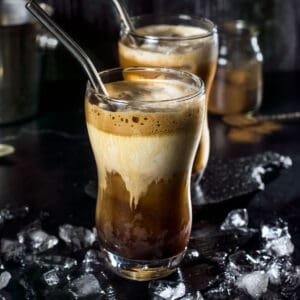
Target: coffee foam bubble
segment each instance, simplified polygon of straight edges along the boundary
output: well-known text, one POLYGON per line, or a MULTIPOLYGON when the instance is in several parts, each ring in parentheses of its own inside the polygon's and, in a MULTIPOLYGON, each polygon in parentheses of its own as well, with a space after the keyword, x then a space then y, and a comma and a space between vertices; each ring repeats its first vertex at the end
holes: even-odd
MULTIPOLYGON (((121 176, 130 194, 130 205, 133 209, 138 205, 138 201, 146 192, 151 183, 170 179, 177 174, 186 173, 191 167, 200 137, 200 132, 204 111, 204 101, 199 99, 202 96, 198 96, 186 103, 177 104, 176 109, 164 111, 147 111, 131 110, 116 112, 106 111, 86 100, 87 127, 98 168, 99 186, 102 190, 106 188, 106 173, 116 173, 121 176)), ((126 84, 115 83, 107 89, 113 94, 117 95, 126 84)), ((157 99, 162 96, 161 90, 152 90, 152 96, 157 92, 157 99)), ((183 92, 179 84, 177 97, 183 97, 183 92)), ((152 89, 150 85, 143 83, 147 89, 152 89)), ((141 94, 139 99, 150 97, 141 94)))

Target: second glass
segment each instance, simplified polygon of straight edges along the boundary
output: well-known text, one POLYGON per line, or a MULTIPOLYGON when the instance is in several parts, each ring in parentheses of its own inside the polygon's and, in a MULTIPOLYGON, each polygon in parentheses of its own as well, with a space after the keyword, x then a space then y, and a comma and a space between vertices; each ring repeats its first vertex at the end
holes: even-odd
MULTIPOLYGON (((207 19, 201 18, 196 18, 186 15, 171 15, 167 16, 151 15, 145 15, 132 18, 134 24, 136 29, 135 33, 121 30, 121 37, 118 46, 120 67, 139 66, 144 66, 167 67, 179 69, 191 72, 197 75, 204 81, 206 89, 206 108, 208 101, 210 92, 216 69, 218 53, 218 42, 217 29, 213 22, 207 19)), ((196 197, 197 193, 195 190, 207 164, 210 150, 210 141, 208 124, 206 116, 201 140, 193 166, 192 194, 196 197)))

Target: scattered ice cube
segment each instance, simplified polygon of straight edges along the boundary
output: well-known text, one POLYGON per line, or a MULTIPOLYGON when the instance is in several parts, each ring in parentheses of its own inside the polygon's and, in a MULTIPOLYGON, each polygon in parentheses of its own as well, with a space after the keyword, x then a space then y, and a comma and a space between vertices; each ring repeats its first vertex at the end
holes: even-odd
POLYGON ((268 276, 270 283, 274 285, 280 285, 281 283, 281 267, 276 261, 272 261, 268 267, 266 273, 268 276))
POLYGON ((12 277, 10 273, 6 271, 5 271, 1 273, 0 276, 0 289, 1 289, 5 288, 8 284, 11 278, 12 277))
POLYGON ((233 210, 230 212, 229 213, 224 221, 221 226, 221 230, 227 230, 242 229, 246 229, 248 225, 249 218, 248 217, 248 213, 246 209, 235 209, 237 210, 233 210))
POLYGON ((58 275, 57 270, 53 269, 43 274, 43 278, 47 285, 50 286, 54 286, 58 284, 59 284, 60 280, 59 276, 58 275))
POLYGON ((264 241, 264 247, 270 255, 274 255, 278 257, 287 256, 291 255, 294 251, 294 246, 291 240, 291 237, 288 230, 288 224, 280 219, 273 224, 263 225, 261 228, 261 235, 264 241))
POLYGON ((248 273, 254 271, 258 264, 258 261, 250 255, 244 251, 239 251, 229 256, 228 261, 227 269, 226 270, 230 273, 234 275, 240 275, 246 273, 248 273))
POLYGON ((232 281, 234 281, 236 280, 232 278, 230 274, 229 276, 225 276, 228 278, 222 278, 218 285, 211 288, 204 294, 205 299, 222 299, 226 300, 232 298, 230 297, 231 295, 233 286, 232 285, 232 281))
POLYGON ((300 266, 296 266, 290 265, 288 268, 282 269, 281 276, 281 288, 282 292, 287 293, 289 293, 295 291, 300 285, 300 266))
POLYGON ((193 293, 189 293, 184 296, 178 299, 185 300, 204 300, 204 299, 200 291, 197 291, 193 293))
POLYGON ((184 283, 182 282, 175 282, 163 280, 156 280, 158 281, 153 281, 149 283, 149 290, 152 297, 153 298, 155 298, 155 296, 158 296, 162 299, 172 300, 179 299, 186 296, 186 287, 184 283))
POLYGON ((99 250, 96 250, 92 249, 87 251, 84 258, 82 262, 82 265, 86 273, 93 272, 97 266, 104 266, 105 264, 104 256, 103 256, 99 250))
POLYGON ((215 252, 213 256, 210 259, 211 261, 215 263, 221 267, 223 267, 227 264, 226 263, 228 257, 228 253, 223 251, 224 252, 215 252))
POLYGON ((58 239, 54 236, 49 234, 42 230, 38 228, 31 227, 29 228, 24 230, 19 233, 18 234, 18 238, 19 242, 24 244, 30 247, 30 249, 37 253, 41 253, 46 251, 52 248, 58 243, 58 239))
POLYGON ((70 291, 76 299, 80 299, 80 298, 92 295, 104 295, 105 293, 100 286, 99 282, 96 277, 92 274, 86 274, 74 280, 70 283, 70 287, 69 289, 70 291))
POLYGON ((26 206, 24 206, 17 208, 13 209, 5 208, 0 210, 0 224, 6 222, 4 221, 12 220, 18 218, 23 218, 28 214, 29 210, 30 209, 26 206))
POLYGON ((261 271, 254 271, 254 272, 243 275, 239 277, 236 283, 236 286, 240 289, 246 291, 249 295, 255 299, 257 299, 261 297, 261 295, 267 291, 269 281, 268 276, 265 272, 261 271))
POLYGON ((186 254, 185 252, 183 263, 195 263, 201 256, 198 250, 194 249, 187 249, 186 254))
POLYGON ((278 257, 287 256, 291 255, 294 251, 294 246, 292 242, 291 241, 290 237, 286 236, 285 236, 278 239, 270 241, 266 243, 265 248, 278 257))
POLYGON ((7 261, 9 260, 18 261, 23 257, 25 256, 25 247, 24 245, 19 243, 17 240, 1 239, 1 252, 5 260, 7 261))
POLYGON ((27 255, 27 260, 37 264, 41 267, 54 269, 58 271, 69 270, 76 266, 77 266, 77 262, 75 259, 67 257, 57 255, 37 256, 33 256, 27 255))
POLYGON ((71 246, 76 250, 91 246, 96 240, 96 234, 94 230, 92 231, 86 228, 73 226, 69 224, 66 224, 59 227, 59 237, 69 245, 71 246))
POLYGON ((283 236, 289 235, 288 228, 288 224, 281 219, 278 219, 277 221, 272 224, 266 224, 261 226, 261 235, 263 239, 268 240, 272 240, 277 239, 283 236))

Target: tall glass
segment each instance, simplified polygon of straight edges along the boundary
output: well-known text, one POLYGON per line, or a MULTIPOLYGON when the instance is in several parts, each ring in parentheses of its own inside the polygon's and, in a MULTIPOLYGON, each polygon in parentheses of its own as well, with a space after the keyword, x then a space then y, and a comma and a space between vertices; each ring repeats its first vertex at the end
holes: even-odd
MULTIPOLYGON (((122 29, 120 39, 118 44, 119 62, 121 67, 136 66, 144 66, 167 67, 179 69, 191 72, 199 76, 204 81, 206 89, 206 108, 210 92, 216 69, 218 53, 218 40, 217 29, 213 22, 207 19, 201 18, 196 18, 186 15, 146 15, 132 18, 132 20, 137 30, 133 33, 122 29)), ((193 199, 199 196, 198 185, 207 164, 210 150, 210 141, 208 124, 206 116, 201 140, 193 166, 192 191, 193 199)))
POLYGON ((88 133, 98 169, 98 192, 96 212, 96 226, 107 261, 111 269, 122 277, 138 280, 149 280, 169 275, 173 272, 182 259, 189 239, 191 227, 190 178, 194 159, 201 136, 205 109, 205 95, 203 82, 193 74, 164 68, 137 68, 113 69, 99 73, 109 93, 109 97, 98 94, 89 86, 86 93, 85 108, 88 133))

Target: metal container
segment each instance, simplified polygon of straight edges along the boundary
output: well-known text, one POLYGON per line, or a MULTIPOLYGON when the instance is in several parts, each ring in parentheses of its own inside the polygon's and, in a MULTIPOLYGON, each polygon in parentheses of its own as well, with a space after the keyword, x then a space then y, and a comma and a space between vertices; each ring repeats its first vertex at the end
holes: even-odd
POLYGON ((48 37, 41 38, 41 30, 39 24, 30 16, 25 7, 25 1, 21 0, 0 0, 0 124, 5 124, 15 122, 34 116, 38 112, 41 63, 40 41, 43 41, 45 46, 45 40, 48 37))

